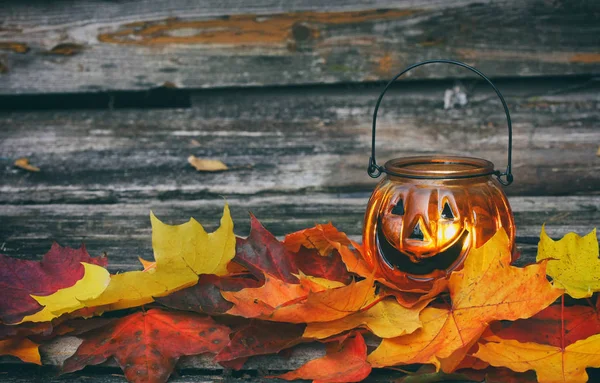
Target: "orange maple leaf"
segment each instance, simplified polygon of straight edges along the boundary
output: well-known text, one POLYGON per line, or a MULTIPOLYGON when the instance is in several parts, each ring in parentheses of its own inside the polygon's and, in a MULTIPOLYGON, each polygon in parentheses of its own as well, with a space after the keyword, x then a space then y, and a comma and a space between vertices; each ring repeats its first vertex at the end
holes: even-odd
POLYGON ((283 281, 268 274, 264 274, 265 281, 262 286, 254 288, 246 288, 239 291, 221 291, 221 295, 228 301, 235 305, 225 313, 231 315, 242 316, 248 318, 265 318, 270 316, 276 309, 276 308, 300 299, 304 299, 308 296, 309 290, 305 284, 294 284, 283 281))
POLYGON ((472 250, 466 261, 463 269, 452 274, 449 281, 449 286, 452 303, 450 308, 429 307, 420 314, 423 328, 412 334, 390 339, 384 339, 380 346, 367 358, 374 367, 383 367, 397 364, 430 363, 446 372, 453 371, 486 328, 489 322, 496 320, 513 320, 530 317, 549 305, 561 295, 562 291, 551 286, 545 275, 545 263, 519 268, 511 266, 511 251, 506 233, 501 229, 482 247, 472 250))
POLYGON ((309 293, 306 299, 298 302, 280 307, 272 313, 268 319, 281 322, 296 323, 301 323, 324 322, 336 320, 366 308, 377 302, 380 298, 375 292, 375 288, 372 277, 358 282, 352 282, 346 286, 309 293))
POLYGON ((33 342, 27 338, 13 338, 5 340, 0 340, 0 355, 11 355, 16 357, 24 362, 42 365, 39 350, 39 344, 33 342))
POLYGON ((372 278, 333 288, 327 288, 311 279, 304 280, 305 276, 300 274, 300 284, 289 284, 265 273, 265 282, 263 286, 256 288, 248 288, 235 292, 221 292, 224 298, 235 305, 226 314, 290 323, 300 323, 323 322, 339 319, 356 312, 376 302, 379 296, 375 294, 375 288, 372 278))

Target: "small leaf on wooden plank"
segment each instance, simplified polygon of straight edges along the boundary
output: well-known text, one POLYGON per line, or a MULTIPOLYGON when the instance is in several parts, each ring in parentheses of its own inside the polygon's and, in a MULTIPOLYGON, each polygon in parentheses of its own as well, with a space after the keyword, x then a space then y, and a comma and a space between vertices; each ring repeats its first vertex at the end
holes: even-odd
POLYGON ((188 162, 197 170, 201 172, 211 172, 224 171, 229 169, 227 165, 222 162, 218 160, 206 159, 198 158, 193 155, 188 156, 188 162))
POLYGON ((15 159, 14 166, 15 166, 22 169, 33 172, 39 172, 40 168, 37 167, 30 164, 29 159, 25 157, 23 157, 16 160, 15 159))

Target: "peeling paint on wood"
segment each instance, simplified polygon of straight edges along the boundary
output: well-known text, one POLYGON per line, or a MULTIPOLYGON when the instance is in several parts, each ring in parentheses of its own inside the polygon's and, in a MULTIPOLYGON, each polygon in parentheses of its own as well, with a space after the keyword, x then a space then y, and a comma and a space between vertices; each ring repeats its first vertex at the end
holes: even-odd
POLYGON ((6 50, 11 51, 17 53, 23 54, 28 52, 30 48, 27 44, 15 42, 0 42, 0 50, 6 50))
POLYGON ((482 59, 489 60, 516 61, 526 61, 552 63, 584 63, 589 64, 600 63, 600 54, 593 53, 561 52, 526 52, 506 50, 480 49, 462 49, 457 49, 457 53, 461 56, 461 59, 466 60, 482 59))
POLYGON ((330 25, 351 24, 375 21, 401 19, 416 13, 418 11, 386 9, 350 12, 303 12, 268 15, 236 15, 206 20, 181 20, 176 18, 154 21, 142 21, 123 25, 115 32, 98 34, 98 40, 105 43, 144 45, 197 44, 254 45, 269 44, 283 44, 289 39, 301 41, 319 37, 318 26, 323 25, 330 25))
POLYGON ((570 62, 581 63, 600 63, 600 53, 579 53, 572 56, 571 56, 569 60, 570 62))
MULTIPOLYGON (((126 90, 148 90, 169 82, 176 84, 180 89, 272 85, 342 83, 387 80, 407 65, 427 59, 449 57, 462 59, 492 77, 579 75, 599 73, 597 30, 600 1, 578 0, 541 5, 538 0, 473 1, 443 2, 433 0, 413 1, 372 0, 366 3, 357 0, 321 2, 306 0, 295 2, 241 2, 210 0, 193 6, 183 0, 151 2, 144 0, 137 4, 91 0, 68 7, 62 2, 49 2, 45 13, 34 7, 20 6, 17 0, 9 0, 12 4, 0 35, 0 41, 26 43, 31 52, 25 55, 3 49, 10 71, 0 78, 0 94, 75 92, 126 90), (42 53, 67 42, 83 48, 58 50, 77 54, 67 60, 52 60, 42 53)), ((466 78, 469 73, 456 67, 446 66, 421 67, 410 73, 410 78, 466 78)))

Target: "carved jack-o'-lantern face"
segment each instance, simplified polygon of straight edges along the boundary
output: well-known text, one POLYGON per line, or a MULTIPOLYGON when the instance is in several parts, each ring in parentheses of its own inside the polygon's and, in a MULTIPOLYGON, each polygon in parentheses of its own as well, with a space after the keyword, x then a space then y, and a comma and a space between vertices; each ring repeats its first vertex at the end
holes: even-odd
POLYGON ((417 173, 424 177, 429 176, 433 179, 415 179, 391 176, 384 179, 374 191, 368 206, 363 237, 367 253, 373 262, 377 262, 388 278, 397 283, 409 281, 418 282, 427 282, 446 275, 461 266, 470 249, 480 246, 493 236, 500 227, 504 227, 512 241, 514 237, 514 225, 511 210, 498 182, 491 178, 487 169, 494 166, 489 161, 456 157, 414 157, 391 161, 387 166, 396 174, 404 172, 413 176, 417 173), (471 178, 439 180, 441 174, 453 176, 475 174, 471 178))

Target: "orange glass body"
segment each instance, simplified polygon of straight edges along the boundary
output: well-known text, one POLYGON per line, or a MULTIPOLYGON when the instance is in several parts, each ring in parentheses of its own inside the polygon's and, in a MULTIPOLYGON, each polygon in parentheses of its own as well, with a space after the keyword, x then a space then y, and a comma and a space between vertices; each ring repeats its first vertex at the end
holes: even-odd
POLYGON ((439 156, 403 157, 385 163, 386 176, 377 186, 369 201, 364 221, 363 238, 367 259, 381 270, 386 279, 401 287, 411 289, 430 284, 437 279, 447 277, 450 272, 461 268, 470 250, 481 246, 495 234, 500 227, 504 228, 513 247, 515 234, 514 218, 509 203, 499 183, 492 175, 494 167, 492 163, 486 160, 466 157, 439 156))

